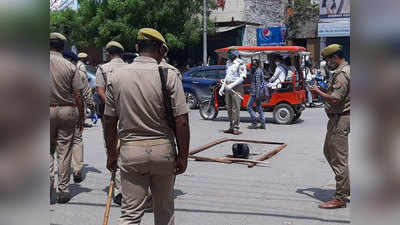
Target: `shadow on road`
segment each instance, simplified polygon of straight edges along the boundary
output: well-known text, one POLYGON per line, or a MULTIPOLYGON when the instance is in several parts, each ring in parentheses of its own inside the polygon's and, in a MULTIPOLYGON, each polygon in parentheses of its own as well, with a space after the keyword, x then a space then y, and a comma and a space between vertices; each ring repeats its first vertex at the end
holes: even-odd
POLYGON ((70 186, 69 186, 71 194, 73 197, 81 193, 87 193, 93 191, 93 189, 83 187, 78 184, 70 184, 70 186))
POLYGON ((173 198, 175 199, 180 196, 187 194, 182 191, 183 190, 178 189, 174 189, 173 198))
POLYGON ((312 188, 309 188, 305 189, 297 189, 296 193, 303 194, 312 198, 320 201, 325 202, 329 201, 334 195, 335 194, 335 190, 333 189, 328 189, 312 188))
POLYGON ((94 167, 88 166, 88 164, 84 164, 83 170, 82 172, 84 177, 87 177, 85 176, 89 173, 96 173, 100 174, 102 173, 101 171, 94 167))
MULTIPOLYGON (((175 199, 180 196, 187 194, 182 191, 183 190, 178 189, 174 189, 173 196, 174 200, 175 199)), ((109 189, 109 186, 107 186, 102 190, 106 193, 108 193, 109 189)))
POLYGON ((264 216, 279 217, 291 219, 295 219, 314 220, 329 223, 350 223, 350 221, 348 220, 325 219, 323 218, 304 216, 295 216, 278 214, 268 213, 247 212, 241 212, 243 211, 238 212, 230 211, 218 211, 206 210, 186 209, 176 208, 175 211, 187 212, 200 213, 211 213, 222 214, 243 215, 247 215, 264 216))
MULTIPOLYGON (((211 121, 220 122, 229 122, 229 118, 228 117, 220 116, 222 117, 218 117, 211 121)), ((268 126, 268 124, 280 125, 281 124, 276 124, 273 119, 274 118, 267 118, 267 117, 265 118, 266 126, 268 126)), ((243 123, 251 123, 251 118, 249 117, 240 117, 240 122, 243 123)), ((304 120, 302 120, 301 118, 299 119, 293 123, 291 124, 300 124, 304 122, 304 120)), ((281 125, 284 126, 288 126, 286 125, 281 125)))

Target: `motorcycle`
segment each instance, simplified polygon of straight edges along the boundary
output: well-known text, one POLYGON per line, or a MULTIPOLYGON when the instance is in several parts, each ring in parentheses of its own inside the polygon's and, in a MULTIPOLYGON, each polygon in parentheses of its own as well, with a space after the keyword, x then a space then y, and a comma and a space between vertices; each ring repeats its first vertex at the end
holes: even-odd
POLYGON ((219 91, 222 86, 222 81, 218 81, 210 85, 210 89, 211 95, 210 97, 200 102, 199 109, 201 117, 206 120, 214 120, 217 116, 219 111, 219 107, 224 107, 225 105, 225 101, 224 97, 219 95, 219 91))
MULTIPOLYGON (((308 88, 315 85, 319 87, 323 92, 327 92, 328 87, 327 83, 326 83, 323 75, 319 74, 318 74, 312 79, 314 80, 306 82, 306 87, 308 88)), ((315 94, 312 94, 313 102, 317 102, 322 103, 323 101, 322 97, 319 96, 315 94)), ((314 103, 311 104, 314 106, 314 103)), ((312 107, 311 105, 310 107, 312 107)))

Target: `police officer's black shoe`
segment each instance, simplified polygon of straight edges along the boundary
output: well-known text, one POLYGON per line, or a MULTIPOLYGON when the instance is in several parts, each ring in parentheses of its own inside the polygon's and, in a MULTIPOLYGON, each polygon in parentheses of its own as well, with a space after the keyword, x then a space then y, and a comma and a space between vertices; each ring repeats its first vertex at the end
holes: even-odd
POLYGON ((57 203, 64 204, 70 201, 71 199, 72 198, 70 193, 66 192, 59 192, 58 194, 57 203))
POLYGON ((225 133, 229 133, 232 134, 233 133, 233 129, 231 128, 227 129, 222 131, 225 133))
POLYGON ((73 179, 75 183, 80 183, 84 180, 81 172, 78 172, 73 174, 73 179))
POLYGON ((249 128, 247 129, 256 129, 257 127, 257 123, 253 123, 247 127, 249 128))
POLYGON ((121 206, 122 196, 122 195, 120 192, 119 194, 113 197, 113 202, 118 205, 121 206))

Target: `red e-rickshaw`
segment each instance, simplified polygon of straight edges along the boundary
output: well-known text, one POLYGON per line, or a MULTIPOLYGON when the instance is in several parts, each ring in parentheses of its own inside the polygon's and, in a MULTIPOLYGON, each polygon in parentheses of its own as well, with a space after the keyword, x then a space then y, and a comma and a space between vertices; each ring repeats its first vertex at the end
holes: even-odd
MULTIPOLYGON (((261 61, 268 60, 271 54, 277 54, 284 55, 291 58, 295 69, 289 72, 285 81, 281 83, 281 88, 274 89, 269 99, 266 99, 262 104, 264 111, 273 112, 273 118, 275 123, 282 124, 290 124, 296 121, 300 118, 302 112, 305 108, 306 97, 304 73, 300 66, 302 61, 305 60, 305 56, 310 54, 304 47, 296 46, 235 46, 214 50, 218 55, 225 58, 229 49, 236 48, 239 52, 242 59, 250 59, 257 58, 261 61)), ((225 105, 224 96, 219 96, 218 91, 222 85, 221 80, 210 86, 211 95, 210 99, 206 99, 200 103, 200 113, 203 119, 212 120, 217 117, 219 109, 225 105)), ((246 109, 250 96, 249 92, 250 86, 249 82, 243 84, 244 90, 242 97, 241 108, 246 109)))

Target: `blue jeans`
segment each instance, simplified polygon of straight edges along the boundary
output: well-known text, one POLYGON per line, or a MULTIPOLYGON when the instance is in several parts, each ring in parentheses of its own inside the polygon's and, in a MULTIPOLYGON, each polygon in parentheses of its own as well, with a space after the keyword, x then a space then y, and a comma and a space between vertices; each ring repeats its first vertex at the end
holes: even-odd
POLYGON ((249 112, 251 119, 252 123, 255 124, 257 123, 257 120, 255 112, 253 108, 253 104, 256 103, 256 108, 259 114, 259 120, 262 125, 265 125, 265 121, 263 108, 261 104, 262 102, 261 98, 256 99, 256 97, 252 95, 251 94, 247 107, 247 111, 249 112))

